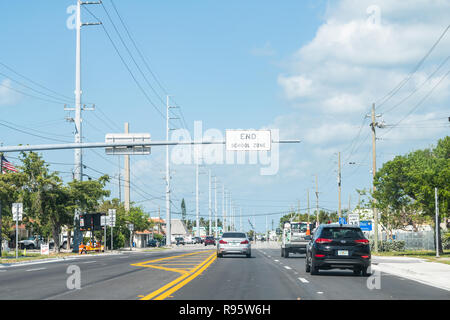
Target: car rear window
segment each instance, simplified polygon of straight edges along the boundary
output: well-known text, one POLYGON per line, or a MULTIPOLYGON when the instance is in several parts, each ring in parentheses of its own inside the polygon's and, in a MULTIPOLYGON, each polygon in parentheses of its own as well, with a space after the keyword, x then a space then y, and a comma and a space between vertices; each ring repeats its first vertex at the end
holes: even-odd
POLYGON ((224 233, 222 237, 223 238, 246 238, 246 234, 244 233, 224 233))
POLYGON ((320 237, 328 239, 350 239, 352 240, 361 239, 365 238, 361 230, 357 228, 353 228, 337 227, 335 228, 324 228, 321 233, 320 237))

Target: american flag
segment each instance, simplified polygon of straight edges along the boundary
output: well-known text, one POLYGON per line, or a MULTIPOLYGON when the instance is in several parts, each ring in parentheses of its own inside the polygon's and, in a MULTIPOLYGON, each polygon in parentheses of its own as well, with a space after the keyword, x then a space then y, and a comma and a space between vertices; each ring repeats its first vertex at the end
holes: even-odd
POLYGON ((18 170, 13 166, 15 165, 11 164, 2 154, 2 172, 5 173, 5 171, 4 169, 14 172, 18 172, 18 170))

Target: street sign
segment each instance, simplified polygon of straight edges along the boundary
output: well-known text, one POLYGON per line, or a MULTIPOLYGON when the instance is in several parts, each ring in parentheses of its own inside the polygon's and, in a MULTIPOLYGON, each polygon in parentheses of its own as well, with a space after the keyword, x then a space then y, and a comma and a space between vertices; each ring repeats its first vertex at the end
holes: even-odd
POLYGON ((348 224, 353 225, 359 225, 360 223, 359 218, 359 214, 348 214, 348 224))
POLYGON ((109 226, 110 224, 110 217, 108 216, 101 216, 101 225, 102 227, 109 226))
POLYGON ((14 203, 12 204, 12 208, 13 220, 16 221, 20 221, 22 220, 23 210, 23 203, 14 203))
POLYGON ((270 151, 272 142, 271 137, 271 130, 226 130, 226 151, 270 151))
POLYGON ((115 227, 116 221, 116 209, 110 209, 108 210, 109 222, 109 226, 111 227, 115 227))
POLYGON ((339 218, 339 224, 344 224, 342 225, 347 224, 347 222, 345 218, 344 217, 340 217, 342 218, 339 218))
POLYGON ((128 227, 129 230, 132 231, 134 230, 134 225, 133 224, 129 224, 128 227))
POLYGON ((360 221, 359 225, 362 231, 372 231, 372 221, 360 221))
POLYGON ((41 249, 40 247, 41 253, 41 255, 49 255, 49 244, 41 244, 41 249))
MULTIPOLYGON (((121 133, 119 134, 106 134, 105 138, 105 142, 108 143, 116 142, 123 143, 134 143, 139 142, 150 143, 151 137, 149 133, 121 133)), ((151 152, 151 147, 147 146, 134 146, 130 147, 123 146, 119 147, 106 147, 105 151, 107 155, 149 155, 151 152)))

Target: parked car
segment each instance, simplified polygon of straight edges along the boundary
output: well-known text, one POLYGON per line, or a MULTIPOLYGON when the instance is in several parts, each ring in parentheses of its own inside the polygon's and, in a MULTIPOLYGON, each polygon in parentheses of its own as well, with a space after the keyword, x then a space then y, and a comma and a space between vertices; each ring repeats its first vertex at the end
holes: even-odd
POLYGON ((216 244, 215 238, 212 236, 208 236, 205 238, 204 245, 206 246, 211 245, 215 246, 216 244))
POLYGON ((355 275, 361 274, 365 276, 369 275, 368 270, 371 265, 371 254, 369 241, 364 236, 361 230, 358 226, 334 224, 326 224, 318 227, 307 246, 306 259, 305 263, 306 267, 306 271, 314 275, 318 274, 320 269, 328 270, 331 269, 352 269, 355 275))
POLYGON ((203 242, 201 237, 194 237, 193 240, 194 240, 194 244, 202 244, 202 242, 203 242))
POLYGON ((217 246, 217 257, 220 258, 227 254, 241 254, 246 255, 247 259, 251 257, 251 245, 248 239, 246 234, 241 232, 225 232, 222 236, 217 246))
POLYGON ((159 242, 155 239, 150 239, 149 241, 148 239, 147 246, 150 247, 157 247, 158 243, 159 242))
POLYGON ((176 244, 177 245, 185 245, 185 242, 183 237, 177 237, 175 238, 176 244))
POLYGON ((21 249, 36 249, 40 248, 40 244, 42 243, 42 237, 40 236, 35 236, 33 237, 29 237, 28 239, 19 241, 18 243, 18 247, 21 249))

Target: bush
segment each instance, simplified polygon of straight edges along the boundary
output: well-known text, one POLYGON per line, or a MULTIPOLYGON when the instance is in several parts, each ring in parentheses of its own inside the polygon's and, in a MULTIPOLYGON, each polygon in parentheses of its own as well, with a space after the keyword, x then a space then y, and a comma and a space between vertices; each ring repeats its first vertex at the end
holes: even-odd
POLYGON ((450 233, 446 233, 443 237, 442 241, 442 245, 444 250, 449 249, 450 249, 450 233))
MULTIPOLYGON (((404 251, 405 249, 405 241, 400 241, 392 240, 394 241, 388 240, 384 240, 382 241, 378 241, 378 251, 381 252, 400 251, 404 251)), ((374 250, 374 241, 370 241, 371 250, 374 250)))

